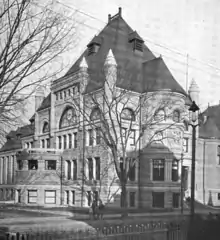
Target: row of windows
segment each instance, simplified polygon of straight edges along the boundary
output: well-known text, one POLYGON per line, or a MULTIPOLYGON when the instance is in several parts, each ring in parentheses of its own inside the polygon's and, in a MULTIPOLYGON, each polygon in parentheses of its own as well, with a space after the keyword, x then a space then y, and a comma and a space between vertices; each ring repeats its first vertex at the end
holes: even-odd
POLYGON ((64 136, 58 136, 58 148, 61 149, 65 149, 69 148, 69 149, 73 148, 77 148, 78 146, 78 133, 76 132, 72 134, 62 135, 64 136))
MULTIPOLYGON (((44 203, 47 204, 56 204, 56 190, 45 190, 44 195, 44 203)), ((31 204, 36 204, 38 201, 38 191, 36 190, 28 190, 28 203, 31 204)), ((75 203, 75 191, 65 191, 65 204, 70 204, 74 205, 75 203), (70 197, 71 194, 71 199, 70 197)), ((21 200, 19 196, 18 201, 19 202, 21 202, 21 200)), ((20 196, 20 192, 19 195, 20 196)))
MULTIPOLYGON (((165 160, 163 159, 156 159, 158 160, 153 160, 153 181, 164 181, 165 179, 165 160)), ((173 160, 172 167, 172 181, 178 181, 179 179, 179 173, 178 175, 179 169, 179 162, 177 160, 173 160)))
MULTIPOLYGON (((158 122, 160 122, 166 120, 167 117, 170 117, 168 116, 166 116, 164 109, 160 109, 156 111, 154 115, 154 120, 158 122)), ((181 122, 181 115, 179 110, 174 110, 172 116, 173 121, 177 123, 181 122)), ((184 122, 184 126, 186 131, 188 131, 188 124, 185 120, 184 122)))
POLYGON ((65 99, 68 97, 71 97, 75 95, 79 94, 80 90, 80 86, 78 85, 74 86, 73 88, 71 88, 57 92, 55 93, 56 97, 56 100, 60 100, 65 99))
POLYGON ((30 142, 25 142, 25 148, 30 149, 28 148, 33 148, 33 142, 32 141, 30 142))
MULTIPOLYGON (((45 160, 45 170, 56 170, 57 166, 55 165, 57 165, 57 161, 55 160, 45 160)), ((37 170, 38 168, 38 160, 28 160, 28 170, 37 170)), ((17 169, 19 170, 23 170, 24 166, 24 161, 22 160, 17 160, 17 169)))

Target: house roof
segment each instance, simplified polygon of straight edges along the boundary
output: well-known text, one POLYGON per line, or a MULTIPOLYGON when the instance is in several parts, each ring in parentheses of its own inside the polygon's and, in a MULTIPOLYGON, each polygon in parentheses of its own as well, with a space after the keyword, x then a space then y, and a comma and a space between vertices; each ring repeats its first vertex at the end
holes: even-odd
POLYGON ((213 106, 209 106, 201 115, 201 122, 199 130, 199 137, 204 138, 213 138, 220 139, 220 105, 217 105, 213 106))
POLYGON ((7 140, 0 150, 0 152, 10 151, 13 150, 22 148, 21 138, 24 137, 30 136, 34 134, 34 127, 31 125, 27 125, 19 128, 15 131, 11 131, 7 136, 7 140))
POLYGON ((119 14, 118 16, 113 18, 96 37, 101 45, 99 50, 97 53, 88 55, 88 50, 87 48, 66 74, 65 76, 71 75, 73 73, 78 71, 80 63, 83 57, 85 57, 88 67, 89 81, 86 90, 87 93, 100 89, 104 84, 105 75, 104 74, 104 65, 106 57, 110 49, 111 49, 117 62, 118 78, 117 86, 140 93, 152 90, 155 91, 163 88, 172 90, 187 95, 184 90, 172 75, 161 57, 157 59, 155 56, 145 44, 143 44, 143 53, 133 51, 133 44, 129 42, 129 40, 132 34, 141 38, 124 20, 119 14))
POLYGON ((49 93, 44 99, 42 102, 42 103, 38 109, 36 110, 38 111, 43 110, 50 107, 51 105, 51 93, 49 93))

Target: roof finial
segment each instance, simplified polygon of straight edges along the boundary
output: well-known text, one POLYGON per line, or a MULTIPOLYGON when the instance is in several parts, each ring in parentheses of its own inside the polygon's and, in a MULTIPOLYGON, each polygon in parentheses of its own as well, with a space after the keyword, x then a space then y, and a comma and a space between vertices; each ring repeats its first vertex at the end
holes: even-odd
POLYGON ((110 49, 108 53, 105 61, 105 65, 113 65, 117 66, 116 60, 113 53, 111 49, 110 49))
POLYGON ((122 11, 122 8, 120 6, 119 8, 119 12, 118 13, 121 18, 122 11))
POLYGON ((108 24, 111 20, 111 14, 108 14, 108 24))
POLYGON ((86 61, 84 55, 79 66, 81 68, 87 69, 88 67, 88 65, 86 61))

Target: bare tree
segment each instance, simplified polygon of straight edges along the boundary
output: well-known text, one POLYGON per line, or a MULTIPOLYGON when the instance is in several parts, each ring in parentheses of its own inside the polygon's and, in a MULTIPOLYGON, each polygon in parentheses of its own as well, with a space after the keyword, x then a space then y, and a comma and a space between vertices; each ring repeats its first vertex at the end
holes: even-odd
POLYGON ((1 125, 0 134, 2 135, 8 128, 16 123, 20 114, 18 107, 20 103, 23 104, 26 99, 33 93, 38 86, 52 80, 63 70, 63 62, 61 56, 71 48, 75 46, 77 42, 77 34, 78 22, 74 19, 73 15, 71 20, 65 16, 65 12, 57 12, 56 4, 52 1, 46 1, 44 5, 40 5, 39 1, 19 0, 2 0, 0 8, 0 96, 0 121, 1 125))
MULTIPOLYGON (((89 128, 100 135, 102 144, 106 146, 106 150, 113 162, 115 171, 121 187, 121 203, 123 208, 127 209, 127 189, 128 179, 131 178, 135 167, 139 162, 140 156, 140 150, 149 146, 155 143, 160 143, 169 145, 168 141, 177 141, 181 146, 182 135, 170 135, 167 130, 176 128, 176 122, 181 122, 186 116, 185 102, 183 97, 180 101, 174 92, 170 91, 161 91, 153 92, 149 90, 144 94, 139 94, 132 91, 132 85, 128 84, 126 89, 118 88, 118 81, 123 81, 123 79, 118 79, 119 74, 116 73, 116 67, 111 64, 104 68, 105 78, 103 86, 97 91, 83 94, 81 101, 74 100, 74 104, 79 113, 80 122, 86 133, 89 128), (173 121, 173 113, 169 110, 174 106, 178 106, 177 119, 173 121)), ((87 82, 92 81, 86 74, 86 68, 81 69, 88 78, 87 82)), ((86 90, 85 84, 81 86, 86 90)))
MULTIPOLYGON (((73 173, 65 173, 65 165, 61 158, 61 160, 56 169, 55 174, 60 184, 60 203, 62 206, 64 198, 63 192, 65 187, 71 188, 73 190, 81 193, 83 192, 82 196, 88 199, 89 197, 88 192, 91 192, 91 200, 97 197, 100 199, 104 197, 107 204, 111 202, 116 194, 118 193, 119 189, 118 178, 116 174, 109 175, 110 171, 114 171, 114 162, 112 161, 105 162, 105 164, 102 164, 96 173, 96 176, 90 175, 89 171, 85 171, 81 166, 75 166, 76 168, 70 170, 75 172, 73 173), (84 183, 88 187, 83 186, 84 183), (97 193, 97 195, 94 194, 97 193)), ((103 153, 107 149, 103 149, 103 153)))

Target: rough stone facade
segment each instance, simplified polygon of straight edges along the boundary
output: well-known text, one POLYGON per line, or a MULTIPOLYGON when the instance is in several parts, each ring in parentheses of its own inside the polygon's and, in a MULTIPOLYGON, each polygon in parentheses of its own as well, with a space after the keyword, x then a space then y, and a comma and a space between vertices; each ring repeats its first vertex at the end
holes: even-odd
POLYGON ((50 95, 43 99, 40 93, 36 96, 37 109, 34 116, 30 119, 32 132, 26 134, 24 128, 19 136, 16 131, 8 138, 15 139, 21 142, 21 146, 12 150, 4 146, 0 153, 1 160, 0 164, 0 188, 1 200, 11 200, 24 204, 52 206, 67 205, 88 207, 96 191, 100 193, 100 197, 104 203, 108 202, 109 206, 120 206, 120 184, 110 158, 110 153, 102 139, 98 144, 96 139, 91 145, 88 134, 91 127, 81 113, 81 109, 86 105, 86 111, 89 116, 94 108, 94 104, 89 105, 91 92, 97 96, 98 101, 103 101, 103 94, 109 98, 114 98, 125 86, 130 87, 122 99, 122 107, 126 102, 126 107, 133 109, 140 104, 140 108, 136 115, 136 120, 133 127, 136 132, 136 138, 142 134, 138 147, 129 146, 128 152, 137 159, 135 170, 135 178, 127 183, 128 207, 157 208, 180 208, 181 188, 181 166, 190 165, 191 150, 188 146, 191 138, 191 133, 183 123, 189 121, 188 112, 188 103, 189 97, 173 77, 161 58, 155 58, 143 44, 143 49, 132 49, 133 40, 143 42, 135 31, 130 38, 131 29, 122 18, 121 12, 110 21, 108 26, 103 30, 102 36, 96 36, 92 42, 98 46, 102 45, 99 52, 90 56, 87 50, 64 77, 56 80, 52 83, 50 95), (116 21, 118 21, 122 31, 116 40, 112 39, 114 34, 106 34, 117 26, 116 21), (160 109, 163 119, 156 124, 155 116, 160 109), (133 61, 133 65, 124 70, 127 60, 133 61), (187 149, 184 153, 183 144, 183 138, 187 138, 187 149), (113 95, 111 89, 117 81, 118 83, 113 95), (151 71, 155 79, 154 83, 148 75, 151 71), (125 83, 125 81, 138 81, 134 84, 125 83), (161 161, 163 165, 155 165, 156 161, 161 161), (89 169, 88 165, 92 163, 92 173, 89 169), (101 86, 99 80, 106 83, 101 86), (104 65, 109 67, 101 70, 104 65), (161 131, 162 138, 158 135, 161 131), (136 65, 140 67, 136 69, 136 65))

